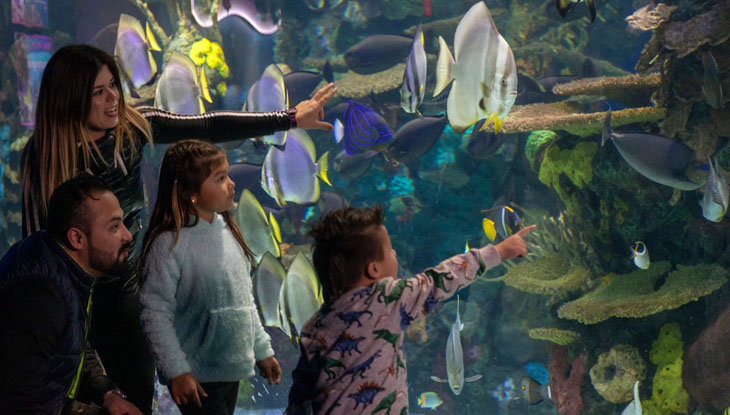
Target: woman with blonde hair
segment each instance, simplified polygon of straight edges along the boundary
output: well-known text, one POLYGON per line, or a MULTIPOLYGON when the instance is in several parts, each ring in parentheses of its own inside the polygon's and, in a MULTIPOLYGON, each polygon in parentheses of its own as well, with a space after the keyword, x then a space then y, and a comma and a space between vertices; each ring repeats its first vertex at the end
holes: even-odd
MULTIPOLYGON (((214 111, 199 115, 178 115, 150 107, 134 108, 125 104, 118 67, 113 57, 101 50, 87 45, 69 45, 58 50, 50 59, 43 73, 38 98, 34 132, 24 150, 21 164, 23 237, 46 227, 48 199, 58 185, 84 171, 102 178, 114 191, 124 212, 124 223, 134 236, 130 252, 134 252, 137 233, 142 226, 141 217, 144 201, 140 170, 143 146, 150 143, 170 143, 189 138, 203 138, 218 142, 257 137, 292 128, 323 129, 332 130, 332 125, 323 121, 323 107, 337 90, 332 83, 315 93, 313 97, 288 110, 263 113, 249 113, 234 111, 214 111)), ((91 339, 107 371, 133 403, 146 413, 151 413, 151 404, 154 391, 154 365, 141 330, 138 282, 134 266, 129 266, 127 272, 95 287, 91 339)))

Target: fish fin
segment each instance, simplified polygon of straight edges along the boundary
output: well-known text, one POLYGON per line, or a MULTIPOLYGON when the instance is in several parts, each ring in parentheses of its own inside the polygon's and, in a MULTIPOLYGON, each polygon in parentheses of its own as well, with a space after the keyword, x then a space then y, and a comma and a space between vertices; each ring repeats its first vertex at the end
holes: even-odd
POLYGON ((283 242, 282 241, 280 226, 277 221, 272 212, 269 212, 269 224, 272 230, 274 238, 279 243, 283 242))
POLYGON ((419 117, 417 118, 423 119, 423 116, 417 108, 415 111, 415 114, 419 117))
POLYGON ((204 66, 201 66, 200 71, 199 78, 200 76, 200 88, 202 96, 207 102, 212 103, 212 98, 211 98, 208 86, 207 77, 205 74, 204 66))
POLYGON ((494 222, 487 218, 483 218, 482 226, 485 234, 489 239, 489 240, 493 242, 496 238, 496 230, 494 224, 494 222))
POLYGON ((556 0, 556 5, 557 9, 562 17, 565 18, 568 12, 570 4, 570 0, 556 0))
MULTIPOLYGON (((155 74, 157 73, 157 64, 154 58, 149 50, 148 51, 148 57, 150 64, 151 71, 153 75, 153 79, 155 74)), ((129 74, 130 80, 131 83, 131 73, 129 74)))
POLYGON ((325 80, 330 83, 334 83, 334 75, 333 71, 332 66, 329 59, 328 59, 325 64, 323 68, 322 75, 325 80))
POLYGON ((495 134, 499 133, 502 129, 503 121, 501 117, 495 116, 494 119, 494 132, 495 134))
POLYGON ((145 32, 147 40, 150 50, 158 51, 162 51, 159 45, 156 40, 156 39, 151 30, 149 24, 149 22, 146 22, 145 32))
POLYGON ((334 138, 336 143, 341 143, 344 136, 344 126, 338 117, 335 121, 334 126, 333 132, 334 138))
POLYGON ((465 382, 473 382, 479 380, 483 377, 481 374, 477 374, 477 375, 472 376, 464 379, 465 382))
POLYGON ((591 22, 595 21, 596 15, 596 9, 595 0, 585 0, 587 6, 588 6, 591 16, 591 22))
POLYGON ((442 383, 448 383, 448 379, 444 379, 434 376, 430 376, 430 379, 437 382, 442 383))
POLYGON ((610 108, 607 112, 606 119, 605 117, 604 123, 601 144, 601 146, 604 146, 606 142, 610 139, 611 139, 612 135, 610 124, 611 122, 611 111, 610 108))
POLYGON ((329 152, 325 152, 320 158, 317 163, 318 167, 318 172, 317 176, 327 184, 330 186, 332 186, 327 176, 328 166, 328 156, 329 152))
POLYGON ((452 79, 451 67, 455 61, 443 37, 439 36, 439 53, 437 62, 436 75, 437 80, 433 95, 435 97, 441 93, 448 85, 452 79))
POLYGON ((198 97, 199 103, 199 108, 200 114, 201 114, 205 113, 205 106, 204 106, 202 98, 198 97))

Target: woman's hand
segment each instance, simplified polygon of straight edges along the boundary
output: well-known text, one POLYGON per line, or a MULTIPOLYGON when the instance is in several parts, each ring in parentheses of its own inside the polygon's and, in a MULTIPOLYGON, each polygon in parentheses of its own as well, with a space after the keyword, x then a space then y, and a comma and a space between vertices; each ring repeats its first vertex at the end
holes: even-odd
POLYGON ((334 83, 330 83, 313 94, 312 99, 303 101, 296 105, 297 111, 296 116, 297 128, 308 129, 321 129, 330 131, 334 130, 332 124, 322 121, 324 117, 324 107, 330 99, 337 91, 337 89, 334 83))
POLYGON ((256 362, 256 364, 260 372, 261 376, 269 380, 269 385, 274 383, 279 384, 281 379, 281 369, 277 360, 274 356, 272 356, 256 362))
POLYGON ((200 397, 206 397, 208 396, 202 387, 192 375, 191 373, 186 373, 172 379, 170 386, 171 394, 173 399, 178 406, 190 403, 195 403, 198 407, 202 407, 202 405, 200 397))

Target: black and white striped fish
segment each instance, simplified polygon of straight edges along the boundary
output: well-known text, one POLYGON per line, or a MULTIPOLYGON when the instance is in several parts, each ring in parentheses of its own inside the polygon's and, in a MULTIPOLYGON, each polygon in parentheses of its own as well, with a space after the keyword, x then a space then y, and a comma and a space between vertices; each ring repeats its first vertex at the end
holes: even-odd
POLYGON ((457 26, 454 39, 455 60, 443 38, 439 37, 439 54, 436 73, 437 81, 434 96, 438 95, 450 82, 454 80, 447 102, 447 113, 449 122, 455 132, 460 133, 464 131, 480 119, 487 119, 482 128, 486 128, 493 120, 495 133, 501 130, 502 122, 514 104, 517 94, 517 73, 514 57, 509 45, 499 33, 488 9, 481 0, 469 9, 457 26))
POLYGON ((420 23, 415 34, 411 50, 407 60, 400 92, 401 98, 401 106, 406 113, 416 113, 420 116, 418 108, 424 99, 427 70, 427 61, 424 46, 424 40, 420 23))

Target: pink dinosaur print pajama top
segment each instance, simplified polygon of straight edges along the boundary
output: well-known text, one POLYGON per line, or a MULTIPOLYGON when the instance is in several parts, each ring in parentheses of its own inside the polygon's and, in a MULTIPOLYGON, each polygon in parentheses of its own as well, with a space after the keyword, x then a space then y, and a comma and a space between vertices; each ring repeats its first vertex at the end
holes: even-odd
POLYGON ((369 286, 356 288, 344 294, 330 306, 324 305, 304 326, 300 337, 301 355, 297 366, 292 375, 294 382, 289 396, 288 415, 301 414, 408 414, 407 375, 406 364, 402 349, 404 330, 416 319, 432 310, 437 303, 452 296, 456 291, 469 285, 481 274, 500 263, 500 255, 492 244, 450 258, 414 277, 405 279, 391 277, 380 279, 369 286))

